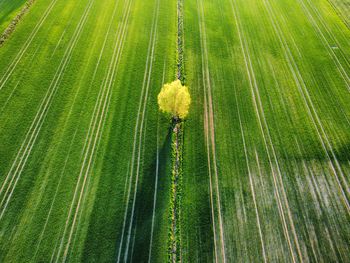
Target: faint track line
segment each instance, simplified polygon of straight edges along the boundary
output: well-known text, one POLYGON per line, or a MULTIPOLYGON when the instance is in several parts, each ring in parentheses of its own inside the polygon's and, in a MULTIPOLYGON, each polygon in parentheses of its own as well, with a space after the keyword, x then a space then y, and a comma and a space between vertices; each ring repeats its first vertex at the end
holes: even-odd
MULTIPOLYGON (((95 106, 94 112, 91 119, 89 131, 86 137, 86 142, 83 150, 85 151, 73 198, 71 203, 64 230, 56 257, 56 262, 59 261, 68 229, 70 219, 73 216, 64 250, 62 256, 62 262, 66 261, 76 224, 83 198, 86 191, 86 184, 92 167, 96 149, 99 144, 108 112, 109 108, 112 91, 111 91, 115 77, 116 72, 119 64, 120 58, 124 45, 130 12, 131 1, 126 1, 126 6, 124 10, 122 21, 118 28, 116 36, 116 42, 106 77, 101 87, 95 106), (74 207, 75 206, 74 214, 72 214, 74 207), (77 206, 74 205, 77 200, 77 206)), ((114 7, 117 8, 117 3, 114 7)))
MULTIPOLYGON (((46 229, 48 222, 49 219, 53 210, 54 203, 59 190, 59 188, 61 185, 63 176, 65 172, 65 168, 69 159, 71 148, 75 137, 78 130, 78 127, 76 127, 68 152, 68 154, 65 161, 64 166, 60 175, 60 178, 55 191, 54 197, 51 203, 49 211, 47 215, 43 230, 42 230, 37 243, 36 250, 34 257, 34 262, 36 258, 36 256, 37 252, 38 253, 44 233, 46 229)), ((71 106, 67 116, 67 119, 68 120, 72 113, 73 109, 74 106, 80 90, 81 89, 81 85, 79 85, 79 87, 76 92, 71 106)), ((97 70, 100 64, 101 57, 101 53, 96 64, 89 89, 90 91, 93 82, 95 79, 97 70)), ((104 41, 102 51, 104 50, 105 45, 108 34, 109 33, 107 33, 104 41)), ((96 44, 96 40, 93 48, 95 48, 96 44)), ((59 41, 60 42, 62 38, 62 36, 59 41)), ((89 59, 90 60, 91 58, 91 54, 89 59)), ((86 72, 83 74, 86 75, 86 72)), ((52 256, 53 258, 53 253, 52 256)))
POLYGON ((274 14, 268 1, 264 0, 265 6, 269 14, 270 19, 276 34, 283 49, 285 57, 288 63, 287 64, 293 76, 294 81, 303 100, 307 110, 309 116, 315 128, 321 144, 325 154, 329 162, 330 167, 333 173, 339 187, 339 190, 343 198, 344 204, 350 215, 350 207, 349 202, 347 197, 350 193, 350 189, 348 188, 344 191, 343 187, 340 181, 338 175, 338 171, 340 174, 340 176, 344 184, 346 185, 346 180, 345 180, 343 172, 334 152, 331 144, 326 133, 322 123, 318 115, 304 80, 296 63, 294 59, 290 49, 283 35, 283 32, 276 21, 274 14), (335 165, 330 157, 334 159, 335 165))
POLYGON ((67 164, 70 156, 70 152, 76 135, 78 129, 76 128, 75 132, 69 146, 68 153, 65 159, 64 165, 61 174, 60 172, 60 177, 54 194, 53 199, 51 203, 50 208, 46 217, 45 223, 43 228, 39 236, 39 238, 36 247, 35 252, 33 257, 33 261, 35 261, 40 248, 41 243, 44 236, 45 231, 48 224, 49 219, 53 210, 53 208, 59 189, 59 188, 61 185, 64 173, 65 173, 67 164))
POLYGON ((0 92, 4 86, 9 78, 12 74, 21 59, 33 40, 36 35, 42 26, 48 16, 51 12, 53 8, 58 0, 52 0, 48 7, 45 11, 43 15, 38 22, 31 33, 22 47, 18 53, 15 58, 7 69, 4 74, 0 80, 0 92))
POLYGON ((263 236, 261 228, 260 218, 257 205, 253 183, 253 179, 251 173, 249 162, 247 149, 246 145, 245 136, 241 119, 241 116, 239 108, 237 93, 235 89, 235 99, 237 108, 237 112, 240 126, 241 135, 243 144, 244 152, 245 159, 249 177, 250 187, 252 195, 255 211, 257 223, 258 230, 261 244, 262 251, 264 262, 267 262, 265 247, 263 239, 263 236))
POLYGON ((0 204, 1 209, 0 220, 1 220, 10 201, 13 193, 29 156, 35 143, 48 112, 49 108, 51 105, 53 98, 56 93, 63 74, 81 33, 84 26, 91 7, 92 0, 90 0, 82 16, 65 53, 62 59, 54 77, 45 95, 34 119, 21 146, 0 190, 0 197, 2 194, 5 186, 10 178, 11 178, 4 195, 0 204))
POLYGON ((294 251, 291 244, 291 240, 288 231, 287 223, 285 218, 283 206, 281 197, 279 191, 278 183, 281 184, 282 193, 282 197, 284 197, 284 202, 287 208, 288 217, 294 238, 294 240, 300 260, 303 260, 294 226, 294 223, 291 216, 287 198, 285 194, 284 189, 283 183, 281 178, 279 165, 277 159, 272 141, 270 136, 268 126, 265 117, 262 104, 260 97, 258 88, 253 67, 251 61, 249 51, 246 42, 244 34, 241 30, 240 20, 233 1, 231 1, 232 10, 234 15, 239 36, 240 43, 244 58, 246 70, 248 75, 249 81, 254 107, 260 128, 262 134, 265 147, 271 169, 272 174, 275 188, 275 194, 280 214, 283 224, 284 231, 289 247, 293 261, 296 262, 294 251), (274 169, 272 165, 272 160, 271 155, 269 149, 269 145, 271 146, 273 158, 277 166, 279 178, 277 178, 274 169), (267 134, 265 134, 264 127, 266 128, 267 134))
POLYGON ((129 255, 129 251, 130 239, 132 232, 132 228, 133 224, 137 190, 138 186, 138 180, 140 171, 141 151, 142 139, 142 135, 144 128, 144 121, 147 103, 149 89, 153 64, 158 22, 160 0, 156 0, 156 7, 154 11, 147 56, 146 65, 139 104, 139 106, 135 126, 133 148, 131 160, 130 177, 130 184, 129 184, 126 207, 124 215, 122 233, 119 246, 117 258, 117 262, 121 262, 120 261, 121 254, 124 241, 124 237, 126 224, 126 220, 128 215, 130 197, 132 184, 132 180, 134 173, 134 166, 135 160, 136 148, 138 148, 136 170, 131 211, 128 230, 127 231, 127 238, 125 246, 124 258, 124 262, 126 262, 129 255), (137 146, 137 140, 138 142, 138 147, 137 146))
POLYGON ((214 113, 213 109, 212 94, 210 79, 207 45, 206 40, 206 31, 204 19, 204 12, 202 0, 197 0, 197 5, 199 12, 198 19, 200 31, 202 63, 202 68, 204 91, 204 105, 205 107, 204 112, 205 116, 204 127, 207 150, 208 160, 208 168, 210 180, 210 189, 212 212, 213 227, 215 255, 216 261, 217 263, 219 261, 218 252, 217 254, 215 217, 213 203, 213 189, 211 167, 211 162, 213 162, 213 167, 214 171, 215 181, 214 185, 216 193, 216 202, 218 213, 219 228, 219 232, 221 252, 221 258, 222 262, 226 263, 225 245, 224 230, 221 207, 220 192, 218 180, 218 176, 216 155, 215 134, 214 113))
MULTIPOLYGON (((301 6, 309 20, 314 28, 318 33, 318 35, 317 35, 323 44, 336 66, 341 75, 345 82, 348 89, 349 92, 350 90, 350 78, 347 72, 340 61, 338 57, 332 48, 328 40, 322 31, 320 27, 315 19, 305 4, 303 0, 297 0, 301 6)), ((333 34, 328 28, 324 22, 322 21, 320 17, 319 18, 319 20, 325 29, 328 34, 333 40, 337 45, 339 49, 341 47, 339 43, 333 34)), ((341 50, 341 54, 346 64, 348 69, 349 69, 349 64, 347 60, 342 51, 341 50)))
MULTIPOLYGON (((153 202, 152 223, 151 230, 151 235, 150 239, 149 252, 148 263, 151 263, 152 252, 153 238, 154 228, 155 214, 157 198, 158 183, 159 163, 159 117, 158 115, 157 126, 157 139, 156 158, 156 168, 155 185, 154 189, 155 189, 154 193, 153 202)), ((163 73, 162 86, 164 85, 166 64, 164 61, 163 73)))

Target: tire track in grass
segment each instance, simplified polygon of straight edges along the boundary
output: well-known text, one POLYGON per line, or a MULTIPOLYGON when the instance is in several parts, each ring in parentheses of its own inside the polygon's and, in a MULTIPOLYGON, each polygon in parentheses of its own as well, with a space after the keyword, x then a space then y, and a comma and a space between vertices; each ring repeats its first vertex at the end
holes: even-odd
MULTIPOLYGON (((108 112, 112 93, 112 87, 119 64, 126 37, 126 32, 130 15, 131 5, 132 1, 126 1, 121 24, 119 25, 116 36, 113 54, 106 77, 101 87, 95 106, 94 112, 92 116, 88 133, 86 139, 84 149, 85 152, 73 197, 60 244, 56 257, 56 263, 60 260, 62 253, 62 262, 66 261, 72 239, 76 226, 77 219, 80 209, 84 195, 86 192, 85 188, 92 168, 96 150, 99 144, 108 112), (67 230, 68 232, 67 241, 63 251, 67 230), (76 208, 73 215, 74 206, 76 208), (68 229, 70 224, 70 231, 68 229)), ((117 3, 115 7, 117 9, 117 3)))
POLYGON ((305 82, 295 61, 288 44, 278 23, 276 20, 273 10, 270 5, 268 1, 264 0, 264 4, 268 12, 270 20, 283 50, 283 53, 287 61, 287 64, 292 75, 295 83, 306 107, 308 114, 316 131, 328 162, 338 186, 343 202, 348 214, 350 214, 350 208, 349 201, 347 195, 350 195, 350 189, 347 187, 343 188, 341 181, 339 179, 338 172, 344 185, 347 185, 343 172, 331 145, 322 123, 319 117, 309 93, 305 82), (333 158, 334 164, 331 158, 333 158))
POLYGON ((3 105, 2 106, 0 112, 1 116, 3 112, 10 100, 14 94, 14 93, 17 89, 21 81, 17 81, 16 85, 15 85, 10 94, 3 105))
MULTIPOLYGON (((87 193, 89 193, 91 179, 92 177, 91 176, 87 179, 87 183, 85 192, 83 194, 82 205, 82 209, 81 207, 80 212, 77 224, 77 229, 74 233, 73 247, 70 250, 70 256, 71 256, 74 250, 78 234, 81 218, 82 218, 85 205, 86 205, 87 193)), ((99 149, 99 147, 101 140, 102 136, 102 132, 101 131, 99 137, 97 140, 97 144, 96 149, 99 149)), ((109 109, 110 104, 112 96, 112 94, 108 99, 107 105, 106 108, 109 109)), ((106 122, 107 118, 107 114, 105 114, 102 126, 103 127, 106 122)), ((93 156, 92 164, 94 164, 96 159, 97 159, 97 155, 95 154, 94 158, 93 156)))
MULTIPOLYGON (((97 71, 100 65, 101 60, 106 46, 106 44, 113 21, 115 16, 116 10, 118 3, 116 3, 108 29, 105 35, 104 41, 96 64, 92 77, 89 89, 90 90, 96 77, 97 71)), ((58 244, 59 238, 58 236, 54 250, 51 256, 51 261, 49 262, 53 262, 55 252, 58 244)), ((85 141, 82 152, 81 153, 81 157, 80 161, 84 160, 83 159, 83 155, 86 147, 87 141, 85 141)), ((88 137, 91 131, 92 121, 91 119, 88 131, 88 137)), ((96 103, 93 111, 93 115, 95 114, 97 103, 96 103)), ((100 90, 97 101, 100 97, 101 92, 100 90)), ((72 110, 74 105, 74 101, 70 109, 72 110)), ((58 184, 56 192, 59 186, 58 184)), ((62 228, 59 232, 60 234, 61 232, 62 228)), ((51 207, 53 204, 52 202, 51 207)), ((78 93, 79 92, 75 93, 78 94, 78 93)), ((70 114, 67 115, 70 116, 70 114)))
POLYGON ((156 171, 154 191, 153 204, 152 218, 151 233, 149 249, 149 252, 148 263, 151 263, 152 252, 153 238, 154 227, 155 215, 156 206, 157 198, 158 177, 159 167, 159 144, 158 146, 159 140, 159 121, 158 119, 157 126, 157 140, 156 159, 156 171))
MULTIPOLYGON (((315 179, 314 173, 308 169, 307 165, 305 161, 306 160, 302 160, 302 168, 305 174, 309 176, 307 178, 309 183, 311 191, 310 191, 313 196, 314 199, 316 199, 318 211, 319 212, 323 214, 323 220, 321 221, 325 221, 326 227, 325 225, 325 229, 328 229, 329 223, 328 224, 329 218, 328 213, 324 213, 324 204, 325 203, 322 197, 322 195, 319 191, 319 186, 315 179)), ((334 248, 333 239, 333 234, 331 239, 328 235, 327 241, 330 245, 331 249, 332 247, 333 256, 336 257, 336 254, 333 248, 334 248)), ((300 143, 297 137, 294 138, 298 151, 299 154, 302 155, 302 152, 300 143)), ((314 256, 316 261, 320 261, 316 255, 321 253, 316 253, 313 246, 312 245, 313 251, 314 256)), ((319 251, 319 245, 317 241, 317 251, 319 251)), ((318 240, 315 237, 314 240, 318 240)), ((310 243, 312 244, 311 240, 310 243)))
MULTIPOLYGON (((5 102, 5 104, 4 102, 0 111, 0 115, 2 115, 10 101, 13 96, 19 85, 22 81, 24 75, 25 75, 24 71, 23 73, 21 73, 20 77, 16 84, 12 90, 10 94, 7 98, 5 102)), ((31 56, 29 64, 31 64, 34 60, 39 50, 40 44, 36 49, 31 56)))
POLYGON ((215 257, 216 262, 221 261, 225 263, 226 261, 225 248, 224 229, 221 208, 220 192, 218 180, 218 176, 216 156, 215 134, 214 117, 210 77, 207 47, 206 39, 207 39, 206 33, 204 12, 202 0, 197 0, 197 6, 199 11, 198 22, 199 22, 200 36, 201 41, 202 69, 204 92, 204 130, 207 149, 209 179, 210 196, 212 213, 215 257), (215 214, 213 192, 213 186, 214 184, 216 195, 216 200, 219 228, 219 238, 220 242, 219 245, 216 244, 217 240, 216 233, 215 214), (213 165, 215 182, 212 182, 212 167, 213 165), (218 256, 218 245, 220 248, 221 257, 218 256))
MULTIPOLYGON (((45 101, 45 98, 47 97, 45 97, 40 106, 39 109, 40 110, 45 101)), ((15 165, 16 160, 17 162, 17 157, 19 156, 16 156, 15 162, 13 162, 13 165, 15 165)), ((0 196, 3 190, 3 185, 0 191, 0 196)), ((35 117, 36 118, 40 112, 41 111, 38 111, 35 117)), ((23 146, 22 144, 20 151, 21 149, 22 151, 23 146)), ((33 126, 33 122, 32 125, 30 128, 30 130, 33 126)), ((28 132, 26 136, 26 138, 27 138, 29 131, 28 132)), ((64 58, 61 60, 61 64, 62 62, 64 58)), ((12 166, 10 170, 14 168, 12 166)), ((7 179, 9 178, 5 178, 5 182, 7 179)), ((18 151, 17 155, 19 154, 19 153, 18 151)), ((26 141, 22 142, 25 143, 25 142, 26 141)), ((34 59, 34 56, 33 57, 34 59)))
MULTIPOLYGON (((148 263, 151 263, 152 252, 153 238, 154 228, 155 214, 157 199, 158 182, 159 164, 159 116, 158 114, 157 125, 157 139, 156 158, 156 171, 154 191, 153 204, 152 218, 151 233, 149 249, 149 252, 148 263)), ((164 85, 165 77, 165 73, 166 63, 164 62, 163 72, 162 85, 163 86, 164 85)))
MULTIPOLYGON (((79 216, 76 226, 77 224, 77 229, 74 233, 74 236, 72 248, 70 250, 69 257, 71 256, 74 251, 75 245, 78 238, 78 233, 81 220, 81 219, 83 216, 84 207, 86 206, 86 200, 89 192, 91 179, 93 177, 89 176, 87 180, 87 183, 85 192, 83 193, 81 209, 80 210, 80 215, 78 210, 78 214, 79 216)), ((102 132, 101 132, 98 139, 97 140, 97 144, 96 149, 99 149, 99 147, 101 140, 102 136, 102 132)), ((112 95, 111 95, 108 100, 106 108, 109 109, 110 104, 112 95)), ((105 114, 102 127, 104 127, 105 124, 107 119, 107 114, 105 114)), ((96 159, 97 159, 97 155, 95 154, 92 161, 92 165, 94 164, 96 159)))
POLYGON ((39 236, 34 255, 32 260, 35 262, 39 251, 44 234, 48 225, 48 222, 50 218, 57 195, 62 182, 63 176, 65 174, 66 168, 68 162, 75 137, 78 130, 78 128, 76 128, 73 136, 69 145, 68 153, 65 159, 63 168, 61 174, 60 172, 60 177, 56 188, 54 196, 52 201, 45 221, 44 226, 39 236))
MULTIPOLYGON (((317 214, 318 220, 322 219, 325 231, 321 233, 321 237, 325 236, 331 250, 334 254, 327 258, 336 258, 342 262, 345 262, 348 257, 344 256, 348 251, 343 247, 348 248, 346 242, 340 234, 338 226, 349 220, 340 213, 334 213, 333 211, 341 211, 343 208, 342 200, 337 198, 337 191, 333 191, 337 188, 336 182, 332 180, 328 180, 329 171, 329 167, 325 170, 321 162, 316 162, 322 169, 320 176, 318 171, 314 172, 313 169, 317 169, 317 166, 313 165, 309 168, 303 159, 302 165, 303 169, 308 175, 308 181, 312 190, 315 207, 317 214), (329 210, 332 208, 332 212, 329 210)), ((304 149, 296 136, 295 141, 300 155, 303 154, 304 149)), ((325 246, 321 243, 322 247, 319 247, 319 243, 317 241, 318 251, 323 251, 325 246)))
MULTIPOLYGON (((75 17, 72 16, 74 15, 71 15, 65 26, 65 28, 62 34, 61 35, 60 39, 56 44, 55 48, 51 56, 50 55, 50 60, 52 60, 52 58, 60 44, 63 38, 63 37, 66 33, 66 29, 71 27, 72 22, 75 17)), ((26 65, 30 67, 32 62, 33 62, 36 57, 37 52, 39 51, 43 44, 44 44, 48 41, 45 39, 43 39, 37 46, 35 51, 31 56, 30 62, 26 65)), ((14 88, 11 92, 10 96, 7 99, 7 101, 10 101, 11 97, 11 95, 14 91, 14 88)), ((22 79, 25 74, 25 72, 22 72, 20 78, 22 79)), ((79 0, 75 3, 79 4, 83 1, 81 0, 79 0)), ((2 111, 0 112, 0 116, 5 107, 7 105, 4 105, 2 111)), ((52 26, 52 25, 47 29, 50 30, 52 26)), ((68 62, 69 64, 69 61, 68 62)))
POLYGON ((124 263, 128 259, 130 240, 133 224, 137 190, 138 186, 138 182, 140 171, 141 153, 142 139, 142 135, 144 127, 144 121, 147 103, 149 89, 153 64, 158 22, 160 0, 156 0, 156 7, 154 11, 147 56, 146 64, 140 98, 138 111, 135 126, 133 148, 131 160, 130 175, 129 184, 126 207, 124 217, 123 224, 122 233, 119 246, 117 258, 117 262, 121 262, 120 261, 124 240, 125 230, 129 207, 129 203, 134 172, 135 158, 136 152, 136 148, 138 148, 134 188, 133 193, 133 198, 130 217, 129 222, 129 226, 127 232, 127 236, 124 254, 124 263))
POLYGON ((24 44, 20 50, 17 54, 15 58, 11 63, 0 80, 0 91, 1 91, 8 80, 17 66, 20 61, 30 45, 40 29, 46 20, 48 16, 51 12, 53 8, 56 4, 58 0, 52 0, 48 7, 36 25, 24 44))
POLYGON ((345 25, 346 27, 350 29, 350 2, 347 0, 328 0, 329 3, 335 11, 336 13, 345 25))
MULTIPOLYGON (((348 57, 344 54, 343 49, 338 40, 338 39, 331 29, 328 25, 328 24, 325 20, 324 16, 322 15, 321 14, 319 10, 321 8, 317 8, 310 0, 298 0, 299 2, 303 2, 301 3, 306 6, 305 3, 305 1, 309 4, 308 5, 313 11, 326 32, 331 39, 333 41, 334 41, 339 49, 341 57, 343 58, 345 63, 349 70, 350 64, 350 62, 348 57)), ((316 21, 315 20, 312 15, 308 8, 306 7, 307 12, 308 12, 314 21, 316 21)), ((343 31, 340 32, 344 38, 345 36, 343 31)), ((330 42, 328 41, 327 41, 328 43, 330 42)))
MULTIPOLYGON (((303 0, 297 0, 297 1, 301 6, 308 19, 311 23, 314 29, 318 34, 317 35, 318 37, 321 41, 323 45, 332 59, 342 77, 346 84, 348 91, 350 91, 350 78, 346 70, 340 61, 337 55, 323 32, 315 19, 305 4, 303 0)), ((319 17, 319 20, 323 26, 326 30, 327 33, 333 40, 337 45, 338 49, 340 47, 339 43, 333 34, 319 17)), ((342 57, 345 62, 348 70, 349 68, 349 63, 341 50, 340 49, 342 57)))
POLYGON ((21 176, 23 170, 34 145, 39 134, 42 126, 45 120, 54 97, 58 89, 66 68, 71 57, 74 49, 83 29, 94 0, 90 0, 87 5, 81 18, 75 30, 72 38, 67 48, 56 72, 38 110, 22 144, 0 190, 0 196, 3 195, 0 205, 1 212, 0 215, 0 220, 1 220, 11 199, 12 195, 21 176), (10 180, 4 194, 2 194, 9 179, 10 180))
MULTIPOLYGON (((306 233, 308 237, 310 244, 312 248, 312 255, 316 258, 316 262, 322 253, 319 251, 323 250, 319 247, 319 242, 317 241, 313 224, 308 222, 305 226, 308 230, 306 233)), ((325 212, 326 208, 323 208, 324 200, 320 199, 315 200, 315 208, 317 212, 322 213, 322 217, 326 218, 326 220, 322 220, 326 228, 331 227, 329 215, 325 212)), ((307 180, 310 180, 310 176, 314 178, 313 171, 308 170, 305 160, 302 159, 302 173, 300 173, 300 170, 298 166, 298 162, 294 157, 294 167, 298 170, 293 172, 294 174, 304 174, 306 175, 307 180)), ((280 102, 281 102, 286 113, 286 117, 289 121, 290 125, 295 129, 293 122, 288 115, 287 104, 281 92, 279 92, 280 102)), ((294 136, 295 145, 297 146, 298 150, 297 152, 299 156, 304 156, 304 154, 301 150, 301 144, 299 141, 298 137, 294 136)), ((305 212, 307 219, 310 220, 309 210, 308 206, 305 206, 305 203, 302 197, 302 201, 301 203, 305 212)), ((301 185, 298 180, 299 191, 298 196, 304 197, 305 186, 301 185)), ((270 69, 273 73, 277 85, 278 87, 274 69, 270 63, 270 69)), ((328 182, 326 177, 327 173, 322 173, 322 178, 328 182)), ((333 241, 337 239, 332 231, 330 231, 333 241)), ((318 190, 312 185, 310 193, 318 190)), ((327 241, 330 242, 330 246, 334 247, 333 243, 328 237, 327 241)), ((337 186, 332 184, 332 189, 337 188, 337 186)), ((331 191, 328 191, 327 195, 331 195, 331 191)), ((303 221, 306 221, 305 217, 303 221)))
MULTIPOLYGON (((51 202, 50 208, 45 221, 44 227, 40 234, 38 243, 37 244, 36 251, 34 257, 34 262, 36 260, 36 256, 39 250, 41 243, 41 241, 44 235, 53 207, 59 188, 61 185, 63 176, 65 172, 65 168, 70 156, 71 147, 70 145, 63 169, 62 170, 58 184, 57 184, 53 200, 51 202)), ((92 76, 90 85, 88 90, 90 90, 95 79, 97 71, 99 67, 101 60, 103 51, 104 51, 107 40, 111 26, 113 20, 116 12, 116 8, 115 7, 112 17, 112 21, 110 22, 108 30, 105 37, 99 57, 95 66, 94 72, 92 76)), ((67 116, 68 121, 72 113, 78 95, 81 88, 81 84, 75 94, 73 101, 67 116)), ((78 130, 78 127, 76 127, 71 143, 72 144, 75 138, 76 134, 78 130)), ((65 33, 65 31, 64 31, 57 45, 56 46, 55 50, 61 41, 62 37, 65 33)), ((95 50, 97 41, 95 39, 95 43, 93 46, 93 50, 94 48, 95 50)), ((82 150, 81 159, 82 159, 84 150, 83 152, 82 150)), ((92 56, 92 52, 89 59, 89 62, 92 56)), ((82 113, 82 111, 80 115, 81 117, 82 113)), ((84 149, 85 147, 87 145, 84 145, 84 149)), ((86 75, 86 72, 83 74, 86 75)))
POLYGON ((235 100, 237 108, 237 111, 239 122, 241 134, 243 144, 244 152, 245 159, 249 177, 250 187, 252 195, 254 206, 256 217, 258 230, 261 244, 262 251, 264 262, 267 262, 265 247, 263 239, 263 236, 261 228, 260 218, 257 205, 253 183, 253 179, 251 173, 249 162, 247 149, 246 145, 245 136, 241 119, 241 116, 239 108, 237 93, 235 89, 235 100))
MULTIPOLYGON (((27 67, 29 67, 33 64, 32 63, 36 57, 37 54, 40 49, 47 41, 46 38, 38 43, 36 48, 32 55, 31 56, 31 57, 28 64, 27 62, 27 67)), ((69 21, 66 23, 65 28, 65 29, 62 34, 59 41, 57 42, 54 50, 52 56, 51 54, 50 61, 60 44, 63 38, 63 37, 66 33, 66 28, 72 27, 71 26, 71 24, 74 18, 71 14, 69 21)), ((15 89, 16 88, 12 89, 11 94, 8 96, 7 101, 8 102, 9 102, 15 89)), ((26 72, 22 70, 22 72, 20 78, 21 80, 26 73, 26 72)), ((0 114, 6 109, 4 108, 8 105, 4 105, 0 113, 0 114)), ((52 26, 52 25, 47 29, 50 30, 52 26)), ((83 0, 80 0, 76 3, 79 3, 83 0)))
POLYGON ((277 202, 280 216, 282 221, 285 237, 286 237, 293 262, 297 262, 294 253, 290 236, 289 237, 287 222, 285 217, 284 212, 282 201, 279 191, 280 191, 278 185, 280 184, 282 191, 282 197, 284 198, 284 202, 287 208, 287 212, 290 225, 293 235, 294 243, 296 247, 300 262, 303 261, 302 255, 300 250, 299 243, 295 230, 294 223, 292 219, 287 199, 285 195, 283 182, 281 178, 277 178, 275 171, 272 164, 274 158, 278 172, 279 177, 281 177, 281 174, 279 166, 272 141, 269 132, 268 126, 265 117, 261 101, 253 67, 251 61, 250 56, 245 37, 244 33, 242 32, 240 18, 234 1, 231 1, 231 5, 237 29, 241 48, 244 58, 246 70, 248 77, 249 81, 249 85, 251 90, 254 107, 263 139, 273 178, 275 191, 275 198, 277 202), (272 149, 272 153, 273 157, 272 159, 269 149, 269 145, 272 149), (266 135, 264 131, 264 126, 267 133, 266 135))
MULTIPOLYGON (((213 194, 213 189, 211 177, 212 177, 210 172, 209 173, 209 179, 210 177, 209 183, 210 201, 211 211, 211 215, 213 232, 214 242, 214 246, 215 262, 219 262, 218 259, 217 244, 215 221, 215 213, 213 203, 214 205, 213 194)), ((209 139, 208 130, 209 130, 208 123, 207 102, 207 99, 204 92, 204 126, 206 143, 209 139)), ((210 165, 209 158, 210 158, 209 151, 209 145, 207 144, 206 146, 208 162, 208 171, 210 171, 210 165)))

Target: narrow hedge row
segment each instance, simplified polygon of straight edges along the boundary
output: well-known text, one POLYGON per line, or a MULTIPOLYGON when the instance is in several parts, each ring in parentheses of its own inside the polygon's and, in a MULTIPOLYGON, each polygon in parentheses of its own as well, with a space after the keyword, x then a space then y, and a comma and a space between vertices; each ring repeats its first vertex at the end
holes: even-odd
MULTIPOLYGON (((183 121, 180 119, 173 119, 172 124, 172 142, 171 146, 172 158, 172 172, 169 213, 169 219, 168 248, 168 262, 181 262, 181 209, 182 187, 182 179, 183 137, 183 121)), ((176 59, 177 67, 176 78, 180 80, 183 85, 185 81, 184 72, 183 45, 183 0, 177 0, 177 46, 176 59)))
POLYGON ((183 141, 183 124, 180 120, 179 122, 174 121, 173 125, 172 142, 172 180, 170 196, 170 215, 169 220, 170 230, 168 236, 168 257, 169 255, 168 262, 181 262, 181 209, 182 187, 182 163, 183 141))
POLYGON ((176 57, 177 69, 177 73, 176 78, 179 79, 184 85, 185 80, 184 69, 184 65, 183 46, 183 42, 184 44, 183 37, 183 27, 184 29, 183 20, 183 0, 178 0, 177 3, 177 50, 176 57))
POLYGON ((21 10, 11 22, 2 34, 1 33, 0 40, 0 48, 4 43, 10 36, 14 31, 17 25, 25 14, 29 11, 30 7, 34 4, 35 0, 28 0, 25 4, 23 8, 21 10))

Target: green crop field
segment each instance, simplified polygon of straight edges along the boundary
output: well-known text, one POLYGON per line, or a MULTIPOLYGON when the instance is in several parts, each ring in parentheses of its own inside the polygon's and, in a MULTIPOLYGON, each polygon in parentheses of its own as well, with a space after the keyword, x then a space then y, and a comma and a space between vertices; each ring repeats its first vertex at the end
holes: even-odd
MULTIPOLYGON (((350 55, 349 0, 149 0, 36 0, 0 48, 0 262, 350 262, 350 55), (188 117, 182 122, 183 135, 181 159, 181 178, 174 177, 175 170, 174 134, 169 117, 158 110, 157 96, 163 85, 178 77, 189 87, 192 101, 188 117), (171 246, 175 235, 177 247, 171 246), (174 205, 174 195, 179 197, 174 205)), ((0 30, 4 31, 26 1, 0 0, 0 30)))
POLYGON ((350 26, 350 1, 348 0, 332 0, 331 3, 334 7, 335 9, 339 14, 339 15, 344 21, 347 25, 349 28, 350 26))
POLYGON ((16 15, 17 12, 19 11, 26 1, 24 0, 10 0, 12 1, 6 0, 0 0, 0 34, 5 30, 7 26, 16 15))

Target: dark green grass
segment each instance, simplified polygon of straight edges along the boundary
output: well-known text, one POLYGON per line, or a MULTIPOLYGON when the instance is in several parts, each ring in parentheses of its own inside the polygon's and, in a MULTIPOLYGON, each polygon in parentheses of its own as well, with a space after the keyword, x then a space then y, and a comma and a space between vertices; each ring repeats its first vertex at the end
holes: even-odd
POLYGON ((213 258, 213 239, 211 219, 211 212, 209 194, 209 178, 208 173, 206 147, 204 141, 203 106, 203 91, 201 87, 202 80, 201 63, 200 42, 196 1, 185 2, 184 3, 184 41, 185 85, 189 86, 192 99, 190 112, 188 118, 184 124, 184 142, 183 165, 183 178, 182 221, 182 259, 186 262, 193 262, 197 260, 205 262, 212 262, 213 258))

